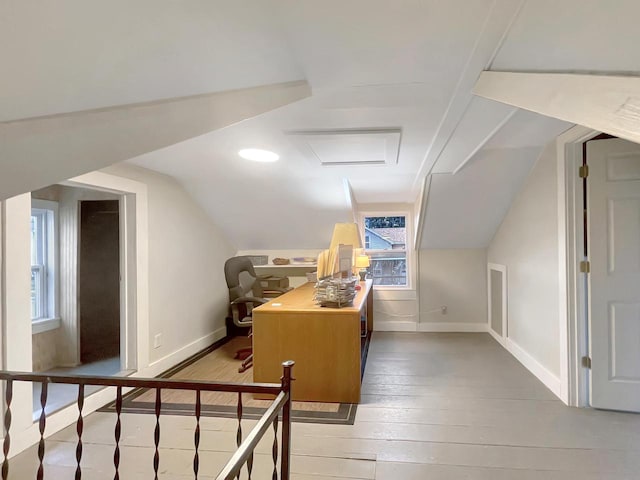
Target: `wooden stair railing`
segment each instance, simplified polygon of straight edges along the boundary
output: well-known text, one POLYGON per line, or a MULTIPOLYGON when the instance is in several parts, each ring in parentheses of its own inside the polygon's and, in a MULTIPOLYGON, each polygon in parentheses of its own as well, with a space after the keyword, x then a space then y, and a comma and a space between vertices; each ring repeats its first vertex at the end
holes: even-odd
POLYGON ((186 390, 195 392, 194 416, 196 420, 194 439, 193 478, 198 479, 201 454, 199 450, 201 437, 200 422, 202 408, 200 392, 234 392, 238 394, 237 415, 238 423, 236 437, 238 449, 217 476, 215 480, 230 480, 238 477, 245 466, 248 478, 252 478, 254 450, 269 428, 273 428, 274 438, 272 449, 273 470, 271 480, 290 480, 291 412, 291 389, 293 361, 283 362, 283 373, 280 384, 259 383, 245 384, 167 379, 76 375, 51 375, 4 371, 0 371, 0 379, 5 381, 5 397, 3 459, 1 470, 1 480, 9 480, 9 455, 11 444, 11 403, 13 399, 13 385, 16 381, 42 384, 40 400, 41 411, 38 424, 40 435, 37 452, 38 460, 37 480, 45 480, 45 431, 47 418, 46 409, 49 383, 78 385, 77 404, 78 408, 75 480, 83 478, 81 462, 83 451, 82 437, 84 428, 83 410, 85 397, 85 385, 116 387, 115 411, 116 415, 114 430, 115 445, 113 454, 114 480, 120 480, 120 442, 122 423, 123 388, 141 388, 155 390, 155 403, 154 454, 152 460, 154 479, 158 479, 161 458, 159 445, 160 441, 160 422, 163 390, 186 390), (242 426, 243 414, 242 393, 274 395, 276 398, 248 435, 243 439, 242 426), (281 446, 279 453, 278 436, 279 415, 282 421, 281 446), (278 476, 278 460, 280 460, 280 471, 278 476))

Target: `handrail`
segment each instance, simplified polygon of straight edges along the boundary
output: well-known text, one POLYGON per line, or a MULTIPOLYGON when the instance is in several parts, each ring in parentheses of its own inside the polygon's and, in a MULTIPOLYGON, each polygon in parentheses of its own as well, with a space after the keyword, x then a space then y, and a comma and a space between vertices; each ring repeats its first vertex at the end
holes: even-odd
POLYGON ((226 465, 216 478, 216 480, 231 480, 238 476, 243 466, 251 455, 266 431, 270 427, 289 398, 288 393, 281 392, 272 404, 252 430, 226 465))
POLYGON ((153 458, 154 478, 158 478, 160 458, 160 420, 162 401, 161 390, 188 390, 196 392, 196 402, 194 411, 196 419, 196 427, 194 433, 194 460, 193 464, 194 478, 198 478, 199 462, 201 399, 200 395, 202 391, 230 392, 238 393, 238 404, 237 408, 238 424, 237 435, 238 449, 216 478, 218 480, 230 480, 239 475, 245 463, 250 479, 253 466, 253 452, 271 424, 274 431, 272 454, 274 469, 272 477, 277 480, 278 454, 278 415, 282 411, 282 449, 280 457, 280 480, 289 480, 291 417, 291 389, 293 361, 283 362, 283 374, 280 385, 271 383, 235 384, 234 383, 169 379, 80 375, 43 374, 23 372, 0 371, 0 380, 6 380, 4 423, 5 435, 2 447, 4 458, 0 472, 3 480, 8 479, 12 396, 14 381, 42 383, 40 402, 42 408, 39 421, 40 440, 38 446, 39 465, 36 479, 44 479, 45 432, 47 416, 45 409, 47 400, 48 384, 52 383, 78 385, 77 401, 79 416, 76 425, 78 440, 76 451, 77 468, 75 478, 80 478, 81 473, 84 391, 85 385, 93 385, 117 388, 115 407, 116 414, 114 462, 115 478, 119 478, 121 422, 121 416, 123 400, 123 388, 142 388, 155 390, 155 408, 156 424, 154 432, 155 453, 153 458), (267 394, 277 396, 273 402, 243 442, 242 439, 242 393, 267 394))
MULTIPOLYGON (((277 430, 277 420, 279 411, 282 410, 282 422, 283 428, 282 432, 281 479, 288 480, 290 471, 290 440, 291 418, 291 383, 293 379, 291 372, 295 362, 287 361, 282 363, 283 369, 283 375, 281 379, 281 392, 253 429, 249 435, 216 478, 216 480, 231 480, 239 475, 243 465, 252 457, 254 451, 270 424, 274 423, 274 430, 277 430)), ((275 464, 277 457, 277 452, 275 445, 273 459, 275 464)), ((277 479, 275 471, 273 478, 277 479)))
POLYGON ((42 383, 55 383, 81 385, 90 385, 132 388, 158 388, 178 390, 193 390, 241 393, 272 394, 277 395, 281 390, 281 385, 273 383, 263 383, 241 384, 226 382, 194 381, 190 380, 166 379, 135 377, 117 377, 84 375, 40 374, 24 372, 0 371, 0 380, 9 380, 42 383))

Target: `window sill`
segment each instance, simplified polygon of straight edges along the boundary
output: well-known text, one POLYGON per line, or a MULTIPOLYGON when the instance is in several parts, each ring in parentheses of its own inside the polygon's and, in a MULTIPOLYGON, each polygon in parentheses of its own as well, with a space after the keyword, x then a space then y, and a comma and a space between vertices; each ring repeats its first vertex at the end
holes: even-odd
POLYGON ((37 334, 42 333, 59 328, 61 325, 61 318, 49 318, 47 319, 39 319, 32 321, 32 334, 37 334))
POLYGON ((414 290, 416 289, 411 286, 407 285, 375 285, 373 286, 375 290, 384 291, 416 291, 414 290))

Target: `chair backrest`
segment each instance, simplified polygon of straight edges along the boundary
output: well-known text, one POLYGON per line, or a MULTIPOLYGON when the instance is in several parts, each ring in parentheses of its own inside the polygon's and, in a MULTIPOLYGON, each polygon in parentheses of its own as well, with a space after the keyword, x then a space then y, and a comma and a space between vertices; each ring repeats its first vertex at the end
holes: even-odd
POLYGON ((236 256, 228 259, 225 263, 224 269, 226 282, 229 290, 229 301, 231 302, 240 297, 247 296, 251 296, 261 298, 263 297, 263 289, 261 284, 258 280, 252 263, 248 256, 236 256))

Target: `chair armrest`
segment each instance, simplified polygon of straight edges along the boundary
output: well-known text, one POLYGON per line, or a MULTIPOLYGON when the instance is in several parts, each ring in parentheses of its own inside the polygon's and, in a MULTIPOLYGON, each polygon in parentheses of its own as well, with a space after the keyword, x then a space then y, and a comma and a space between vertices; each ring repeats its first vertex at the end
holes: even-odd
POLYGON ((274 287, 271 287, 267 288, 263 288, 263 292, 265 293, 272 292, 276 292, 282 294, 292 290, 292 288, 290 287, 286 288, 274 287))
POLYGON ((258 306, 269 302, 265 298, 252 297, 240 297, 229 303, 233 321, 236 326, 245 327, 250 326, 253 324, 251 314, 254 305, 258 306), (240 305, 248 305, 241 311, 239 307, 240 305))
POLYGON ((268 300, 264 299, 265 298, 251 297, 239 297, 237 298, 231 302, 231 305, 241 304, 248 303, 253 303, 262 304, 267 303, 268 300))

